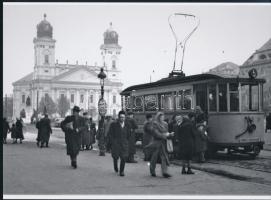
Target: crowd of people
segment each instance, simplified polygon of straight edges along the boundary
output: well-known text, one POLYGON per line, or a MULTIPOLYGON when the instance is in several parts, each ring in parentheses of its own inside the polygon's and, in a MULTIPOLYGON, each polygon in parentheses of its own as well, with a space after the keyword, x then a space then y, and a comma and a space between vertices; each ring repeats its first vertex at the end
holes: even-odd
POLYGON ((12 123, 11 127, 10 127, 8 122, 6 118, 3 118, 3 143, 5 144, 8 142, 6 141, 8 133, 11 133, 11 137, 13 141, 12 143, 15 144, 19 143, 17 142, 19 139, 21 145, 23 140, 24 140, 23 127, 23 120, 21 118, 17 118, 16 120, 17 121, 12 123))

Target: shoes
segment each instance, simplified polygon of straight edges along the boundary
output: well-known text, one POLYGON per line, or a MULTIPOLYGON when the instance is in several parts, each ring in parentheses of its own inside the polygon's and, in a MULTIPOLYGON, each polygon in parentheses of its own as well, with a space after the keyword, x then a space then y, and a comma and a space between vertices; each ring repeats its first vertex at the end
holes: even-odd
POLYGON ((138 163, 138 161, 134 160, 128 160, 127 163, 138 163))
POLYGON ((22 144, 22 141, 20 141, 20 144, 22 144))
POLYGON ((35 143, 37 144, 37 147, 39 147, 39 142, 35 143))
POLYGON ((75 170, 77 168, 77 164, 76 161, 71 161, 71 165, 75 170))
POLYGON ((120 172, 119 176, 120 175, 121 176, 125 176, 124 172, 120 172))
POLYGON ((190 169, 189 168, 186 174, 196 174, 190 169))
POLYGON ((166 178, 170 178, 171 176, 171 175, 167 173, 163 173, 163 177, 166 178))
POLYGON ((43 148, 45 146, 41 145, 40 148, 43 148))
POLYGON ((181 174, 187 174, 187 173, 185 169, 186 168, 182 168, 181 174))
POLYGON ((114 170, 117 174, 118 172, 118 168, 114 168, 114 170))

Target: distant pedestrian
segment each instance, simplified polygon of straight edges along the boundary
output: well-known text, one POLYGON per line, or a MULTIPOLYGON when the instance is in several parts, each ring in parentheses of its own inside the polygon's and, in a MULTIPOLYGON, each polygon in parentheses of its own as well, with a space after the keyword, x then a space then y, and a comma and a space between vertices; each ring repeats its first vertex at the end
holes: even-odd
POLYGON ((163 177, 168 178, 172 176, 168 173, 169 160, 166 147, 166 140, 171 136, 169 132, 168 131, 168 125, 164 120, 164 113, 160 112, 158 112, 155 117, 154 123, 153 124, 153 128, 154 130, 152 131, 153 135, 153 140, 146 146, 145 147, 145 151, 146 153, 151 155, 150 168, 151 177, 152 176, 156 177, 156 173, 155 171, 156 165, 159 158, 161 161, 161 165, 162 173, 163 177))
POLYGON ((138 126, 134 118, 133 112, 128 112, 127 118, 127 122, 130 123, 131 132, 130 130, 131 137, 130 135, 129 140, 129 146, 128 151, 129 153, 127 163, 137 163, 137 162, 134 157, 134 156, 136 153, 136 135, 135 131, 138 127, 138 126))
POLYGON ((146 121, 144 123, 143 131, 144 131, 143 135, 142 146, 144 154, 144 161, 148 161, 150 160, 150 156, 147 155, 144 149, 145 145, 146 146, 152 141, 153 137, 153 132, 152 134, 153 128, 153 119, 151 114, 147 114, 146 117, 146 121))
POLYGON ((13 139, 13 143, 12 144, 18 143, 17 142, 17 134, 16 127, 15 123, 12 123, 11 132, 11 138, 13 139))
POLYGON ((41 143, 40 148, 43 148, 45 143, 46 147, 49 147, 49 144, 50 134, 52 134, 52 131, 50 123, 51 123, 49 117, 48 119, 48 114, 45 114, 44 119, 43 117, 40 121, 39 127, 40 131, 40 141, 41 143))
POLYGON ((83 117, 79 116, 80 109, 78 106, 74 106, 73 111, 73 115, 67 116, 61 123, 61 128, 65 133, 65 138, 67 153, 68 156, 69 154, 71 161, 71 165, 75 170, 77 167, 77 157, 79 153, 81 144, 81 137, 82 131, 85 127, 83 126, 85 125, 83 117))
POLYGON ((38 148, 40 146, 41 136, 40 124, 40 120, 39 118, 36 122, 36 127, 38 131, 36 141, 38 142, 36 143, 37 145, 38 148))
POLYGON ((93 121, 91 116, 89 119, 91 131, 92 131, 91 134, 91 139, 92 137, 91 143, 91 147, 90 148, 92 149, 94 144, 96 143, 96 136, 97 132, 96 127, 96 125, 93 121))
POLYGON ((89 118, 89 116, 87 112, 84 112, 83 115, 85 124, 85 128, 83 129, 82 134, 81 149, 84 150, 84 149, 89 150, 91 145, 92 145, 92 140, 91 135, 92 137, 91 132, 92 132, 91 128, 91 124, 89 118))
POLYGON ((6 119, 7 118, 3 118, 3 143, 6 144, 7 143, 6 140, 8 132, 10 132, 10 129, 9 124, 6 119))
POLYGON ((110 152, 110 143, 108 134, 110 126, 113 121, 111 116, 106 116, 105 119, 105 133, 106 147, 106 151, 109 152, 110 152))
POLYGON ((113 159, 114 169, 117 174, 119 170, 119 176, 124 176, 125 174, 124 173, 125 163, 128 156, 128 143, 130 135, 131 128, 129 123, 125 120, 125 112, 121 110, 118 114, 118 120, 115 121, 111 123, 108 134, 111 146, 111 154, 113 159), (120 157, 120 171, 118 168, 118 160, 120 157))
POLYGON ((271 113, 269 113, 269 114, 266 118, 266 128, 265 132, 267 132, 267 130, 271 130, 271 113))
MULTIPOLYGON (((176 119, 177 114, 175 114, 171 117, 173 118, 168 122, 168 131, 169 133, 174 132, 175 132, 174 130, 176 127, 177 122, 176 119)), ((169 159, 172 160, 173 160, 175 156, 175 152, 174 151, 170 153, 169 154, 169 159)), ((176 144, 175 138, 174 136, 172 140, 173 146, 173 147, 177 145, 176 144)))
POLYGON ((175 117, 176 123, 173 125, 172 132, 174 132, 174 135, 172 141, 173 139, 173 150, 174 148, 173 152, 174 158, 178 158, 179 156, 179 144, 178 131, 180 127, 183 120, 183 119, 182 115, 178 114, 175 117))
POLYGON ((193 154, 194 147, 195 133, 195 129, 192 121, 194 116, 192 116, 189 112, 190 120, 189 117, 187 115, 183 116, 183 120, 181 125, 179 129, 178 130, 179 150, 180 157, 182 160, 183 161, 182 166, 182 174, 194 174, 194 173, 191 169, 191 162, 193 154), (187 166, 187 171, 186 169, 187 166))
POLYGON ((198 118, 196 122, 196 126, 195 143, 195 151, 197 158, 198 162, 205 162, 205 153, 207 149, 207 144, 208 138, 206 128, 207 130, 206 124, 203 118, 198 118))
POLYGON ((23 124, 21 119, 17 118, 15 126, 16 126, 16 142, 17 144, 17 139, 21 140, 20 141, 21 144, 23 139, 24 141, 23 128, 23 124))

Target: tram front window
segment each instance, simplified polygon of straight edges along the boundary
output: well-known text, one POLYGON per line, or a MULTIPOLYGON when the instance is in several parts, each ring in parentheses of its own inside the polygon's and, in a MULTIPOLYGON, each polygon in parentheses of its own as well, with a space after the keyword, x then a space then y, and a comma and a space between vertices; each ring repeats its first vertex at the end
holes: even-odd
POLYGON ((258 85, 241 84, 242 103, 242 111, 258 111, 259 109, 259 89, 258 85))
POLYGON ((239 111, 239 99, 238 84, 236 83, 232 83, 229 85, 230 101, 230 111, 239 111))

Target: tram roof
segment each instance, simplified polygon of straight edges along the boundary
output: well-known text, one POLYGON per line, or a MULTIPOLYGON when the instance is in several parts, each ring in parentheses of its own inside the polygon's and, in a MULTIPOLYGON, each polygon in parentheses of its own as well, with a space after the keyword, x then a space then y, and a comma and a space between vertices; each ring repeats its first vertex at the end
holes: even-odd
POLYGON ((247 77, 243 77, 234 75, 216 74, 209 73, 206 73, 202 74, 198 74, 184 77, 180 76, 171 77, 163 78, 155 82, 142 84, 136 85, 131 86, 123 90, 120 94, 123 95, 127 94, 133 90, 137 90, 149 88, 160 86, 172 85, 177 84, 190 82, 194 82, 208 80, 225 80, 225 82, 233 82, 237 80, 239 81, 237 82, 253 82, 264 83, 266 79, 251 79, 247 77))

